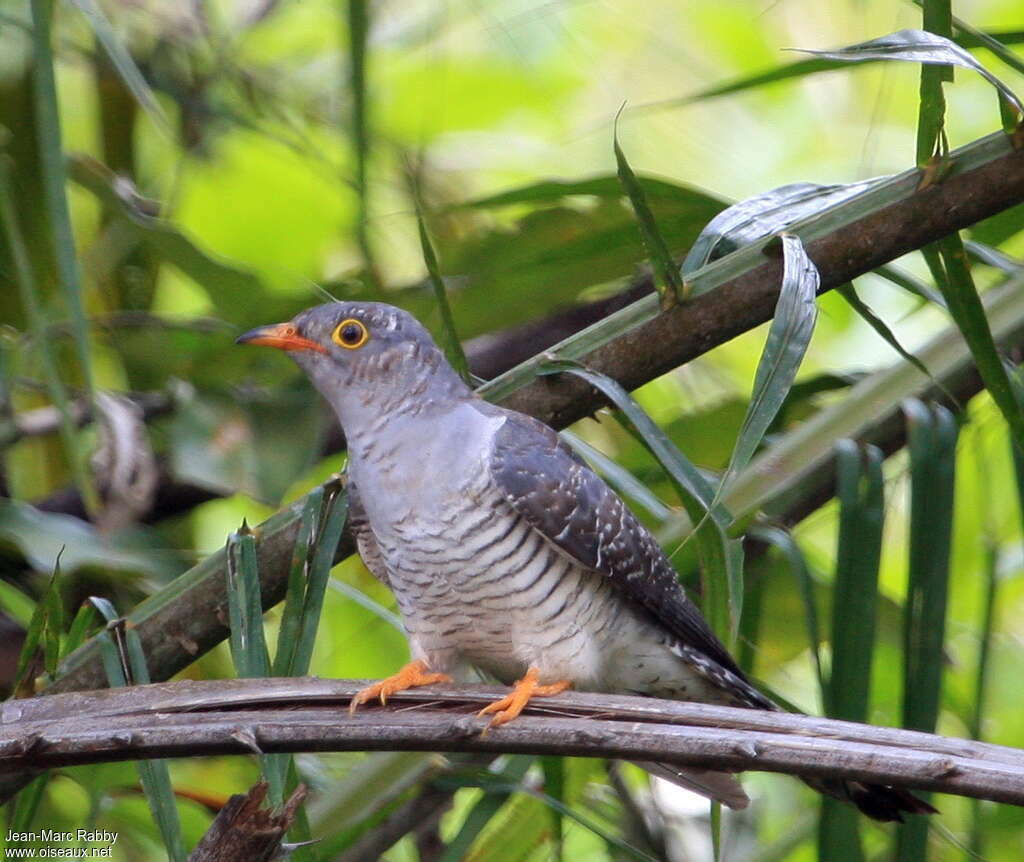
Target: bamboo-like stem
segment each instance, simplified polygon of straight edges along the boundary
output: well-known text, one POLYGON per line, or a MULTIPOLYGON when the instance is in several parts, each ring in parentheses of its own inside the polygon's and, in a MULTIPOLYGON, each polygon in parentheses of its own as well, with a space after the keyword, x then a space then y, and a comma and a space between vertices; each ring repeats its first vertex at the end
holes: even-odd
POLYGON ((550 754, 651 760, 732 771, 752 770, 853 779, 1024 805, 1024 751, 986 743, 799 715, 625 696, 569 693, 535 702, 522 718, 484 734, 487 721, 476 716, 476 708, 500 696, 503 690, 488 686, 431 686, 394 696, 386 708, 366 707, 350 717, 345 706, 366 681, 305 679, 187 681, 11 701, 0 706, 0 775, 70 765, 161 757, 306 751, 413 750, 550 754))

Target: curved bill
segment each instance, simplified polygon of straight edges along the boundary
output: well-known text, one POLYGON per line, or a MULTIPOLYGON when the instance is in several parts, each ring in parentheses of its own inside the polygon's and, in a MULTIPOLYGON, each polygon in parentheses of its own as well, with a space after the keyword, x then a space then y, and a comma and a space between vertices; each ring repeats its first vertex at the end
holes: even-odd
POLYGON ((236 344, 250 344, 260 346, 266 346, 288 351, 308 350, 327 353, 327 349, 321 345, 298 334, 294 325, 290 323, 281 323, 255 328, 236 338, 236 344))

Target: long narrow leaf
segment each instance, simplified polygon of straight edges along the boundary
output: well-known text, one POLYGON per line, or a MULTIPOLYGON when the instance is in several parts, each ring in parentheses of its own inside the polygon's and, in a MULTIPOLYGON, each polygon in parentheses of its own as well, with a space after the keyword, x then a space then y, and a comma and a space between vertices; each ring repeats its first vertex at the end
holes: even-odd
POLYGON ((823 704, 827 697, 827 679, 823 670, 820 649, 822 639, 817 606, 814 595, 814 583, 804 555, 790 533, 780 528, 766 525, 758 525, 750 530, 749 535, 757 540, 769 543, 779 550, 795 579, 802 599, 808 635, 808 644, 819 689, 819 695, 823 704))
MULTIPOLYGON (((160 833, 170 862, 185 862, 186 856, 182 839, 180 822, 167 763, 163 760, 141 760, 136 764, 143 790, 155 822, 160 833)), ((137 632, 125 626, 123 618, 111 620, 101 638, 104 651, 104 664, 107 670, 109 687, 123 687, 136 682, 149 683, 149 674, 137 632), (122 637, 117 642, 110 636, 115 627, 122 637)), ((92 599, 92 604, 104 614, 114 609, 109 602, 92 599)))
POLYGON ((817 269, 807 255, 799 238, 791 235, 783 235, 784 271, 779 297, 769 331, 767 341, 756 370, 752 395, 722 485, 738 472, 746 467, 789 393, 812 336, 817 316, 816 296, 820 281, 817 269))
POLYGON ((857 314, 863 320, 905 360, 915 367, 934 382, 938 383, 921 360, 904 348, 887 324, 875 314, 871 307, 861 300, 852 283, 848 283, 837 288, 837 292, 857 314))
POLYGON ((93 0, 71 0, 72 4, 82 12, 124 84, 139 104, 149 113, 158 129, 170 138, 171 130, 167 116, 157 101, 153 92, 128 51, 114 31, 99 5, 93 0))
MULTIPOLYGON (((840 502, 840 521, 832 615, 832 665, 828 684, 827 712, 832 717, 855 721, 864 721, 868 711, 877 599, 877 586, 883 527, 883 485, 881 452, 871 445, 863 451, 852 441, 842 441, 837 448, 838 497, 840 502)), ((837 862, 863 860, 863 852, 860 846, 858 813, 834 799, 823 799, 819 833, 819 857, 837 862)))
POLYGON ((687 297, 683 280, 680 276, 648 203, 642 186, 633 172, 619 143, 616 131, 612 141, 620 184, 631 202, 639 227, 642 240, 646 248, 653 268, 656 274, 656 288, 660 294, 662 308, 669 308, 687 297))
MULTIPOLYGON (((843 69, 848 65, 848 60, 829 60, 817 57, 778 65, 750 75, 744 76, 700 90, 686 96, 654 102, 639 106, 636 110, 652 110, 679 107, 705 100, 739 93, 759 87, 795 78, 803 78, 811 75, 843 69)), ((986 47, 1018 71, 1024 71, 1024 66, 1006 46, 1024 42, 1024 31, 1018 29, 987 32, 977 30, 959 19, 953 18, 957 33, 954 41, 963 49, 986 47)), ((881 57, 878 61, 865 59, 864 63, 881 62, 881 57)), ((919 4, 921 0, 913 0, 919 4)))
POLYGON ((442 340, 445 354, 450 363, 464 381, 472 386, 472 381, 467 360, 460 341, 447 295, 446 289, 434 248, 429 236, 418 201, 416 208, 418 232, 421 248, 428 274, 428 278, 432 286, 442 322, 442 340))
POLYGON ((48 393, 60 416, 60 434, 68 463, 88 511, 98 511, 99 501, 86 461, 86 454, 77 430, 64 383, 60 374, 46 334, 47 322, 35 288, 27 249, 17 221, 17 215, 12 192, 10 164, 6 157, 0 157, 0 221, 3 225, 4 237, 13 266, 13 279, 16 283, 24 313, 37 348, 48 393))
POLYGON ((972 277, 963 245, 957 233, 944 238, 935 244, 949 277, 938 284, 949 306, 951 315, 962 333, 988 391, 1009 425, 1016 444, 1024 450, 1024 409, 1012 386, 996 347, 986 314, 972 277))
POLYGON ((902 288, 915 296, 935 304, 943 309, 947 308, 945 300, 941 294, 924 281, 894 265, 888 264, 873 270, 874 274, 902 288))
POLYGON ((302 622, 292 668, 293 675, 304 675, 308 672, 327 585, 335 554, 348 514, 348 498, 336 484, 326 502, 321 525, 317 533, 312 565, 309 572, 305 602, 302 615, 302 622))
POLYGON ((81 282, 66 192, 66 177, 51 37, 53 2, 49 0, 31 0, 33 27, 33 95, 45 205, 60 283, 63 290, 71 323, 83 385, 87 399, 91 399, 93 379, 87 320, 85 316, 81 282))
POLYGON ((1007 85, 990 72, 968 52, 946 37, 920 29, 905 29, 875 39, 833 50, 796 49, 825 59, 847 62, 859 62, 867 60, 893 60, 950 66, 954 65, 972 70, 980 74, 1009 100, 1019 112, 1024 113, 1024 105, 1007 85))
POLYGON ((458 862, 466 858, 473 843, 487 825, 512 796, 534 761, 535 757, 524 755, 510 755, 504 770, 493 777, 508 787, 490 788, 466 815, 458 832, 448 844, 438 862, 458 862))
POLYGON ((294 657, 300 631, 313 546, 314 531, 321 515, 324 494, 323 489, 318 487, 305 498, 293 549, 284 606, 281 619, 272 670, 274 676, 294 676, 294 657))
MULTIPOLYGON (((908 422, 911 483, 911 503, 907 594, 904 610, 903 726, 932 733, 937 723, 942 686, 946 609, 948 599, 950 550, 952 538, 955 451, 958 429, 952 413, 940 406, 930 409, 917 400, 910 400, 903 405, 908 422)), ((915 862, 926 858, 928 824, 926 820, 915 818, 899 827, 897 834, 896 857, 901 862, 915 862)))

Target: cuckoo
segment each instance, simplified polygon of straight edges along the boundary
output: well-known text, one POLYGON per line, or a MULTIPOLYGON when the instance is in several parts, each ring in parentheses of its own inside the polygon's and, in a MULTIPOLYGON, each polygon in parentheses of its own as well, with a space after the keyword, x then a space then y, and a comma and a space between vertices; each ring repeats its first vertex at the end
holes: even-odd
MULTIPOLYGON (((531 698, 575 688, 583 691, 628 693, 766 710, 779 708, 750 683, 678 583, 674 569, 655 540, 621 500, 550 428, 532 417, 482 401, 453 370, 426 330, 407 312, 378 302, 335 302, 308 309, 287 323, 260 327, 239 337, 238 342, 286 350, 334 409, 347 437, 351 525, 360 555, 371 572, 394 591, 414 659, 394 675, 360 692, 351 707, 412 687, 445 681, 473 666, 512 686, 508 696, 484 709, 494 727, 514 719, 531 698)), ((925 813, 931 807, 899 788, 835 779, 811 779, 814 789, 850 802, 877 820, 899 820, 903 812, 925 813)), ((733 807, 745 807, 748 799, 734 777, 725 773, 644 763, 649 770, 733 807)))

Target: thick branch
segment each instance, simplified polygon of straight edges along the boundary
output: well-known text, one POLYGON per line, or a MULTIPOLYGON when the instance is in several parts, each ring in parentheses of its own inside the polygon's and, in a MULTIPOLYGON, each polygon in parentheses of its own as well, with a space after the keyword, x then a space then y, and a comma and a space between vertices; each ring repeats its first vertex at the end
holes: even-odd
POLYGON ((261 752, 368 750, 413 750, 572 755, 648 760, 732 771, 752 770, 853 779, 1024 805, 1024 752, 1016 749, 922 733, 795 715, 634 697, 569 693, 532 705, 527 715, 484 735, 485 720, 475 716, 475 708, 500 696, 503 690, 480 686, 422 688, 395 697, 386 708, 365 708, 350 717, 344 706, 364 682, 309 679, 190 681, 6 702, 0 712, 0 774, 18 774, 43 768, 144 758, 261 752))

